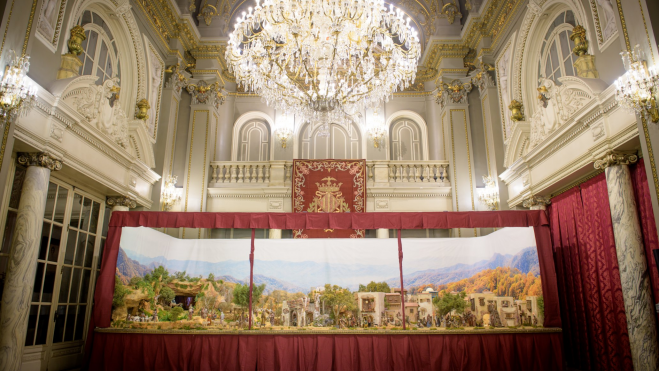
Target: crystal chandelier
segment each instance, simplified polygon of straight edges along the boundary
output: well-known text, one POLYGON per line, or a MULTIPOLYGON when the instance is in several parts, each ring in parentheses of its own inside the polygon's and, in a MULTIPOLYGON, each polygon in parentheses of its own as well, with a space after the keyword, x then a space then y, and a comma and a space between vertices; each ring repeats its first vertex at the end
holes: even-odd
POLYGON ((402 91, 414 81, 421 49, 416 31, 409 26, 410 19, 405 20, 400 9, 385 8, 383 0, 264 0, 263 5, 257 0, 256 7, 243 14, 231 34, 226 53, 229 69, 236 77, 236 82, 247 90, 259 94, 265 102, 286 114, 296 114, 316 127, 321 126, 321 133, 329 135, 329 123, 347 125, 353 121, 353 115, 368 108, 376 108, 396 91, 402 91))
POLYGON ((659 85, 659 75, 655 67, 648 68, 647 63, 643 58, 643 52, 638 44, 632 52, 622 52, 621 54, 624 66, 627 72, 616 81, 616 99, 621 105, 631 111, 642 115, 647 114, 651 119, 655 123, 659 122, 659 112, 656 101, 656 90, 659 85))
POLYGON ((483 176, 483 180, 485 184, 485 188, 479 197, 479 200, 485 204, 489 210, 497 210, 499 205, 499 194, 497 185, 493 178, 489 175, 487 176, 483 176))
POLYGON ((166 180, 164 188, 162 192, 162 201, 164 210, 167 211, 171 210, 172 208, 181 198, 176 188, 177 178, 176 176, 172 177, 170 174, 166 180))
POLYGON ((10 62, 6 67, 0 81, 0 116, 4 119, 11 119, 26 114, 32 107, 36 99, 36 88, 27 75, 30 65, 29 56, 18 57, 12 49, 10 52, 10 62))

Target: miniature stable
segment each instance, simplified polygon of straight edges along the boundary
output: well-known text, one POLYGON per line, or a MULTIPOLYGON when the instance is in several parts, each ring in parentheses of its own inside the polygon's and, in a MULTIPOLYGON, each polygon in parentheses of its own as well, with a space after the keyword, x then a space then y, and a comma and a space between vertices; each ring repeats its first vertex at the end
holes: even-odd
MULTIPOLYGON (((91 369, 195 369, 220 365, 230 368, 286 369, 303 361, 310 370, 330 364, 339 369, 352 369, 362 356, 377 355, 383 341, 399 344, 402 336, 409 340, 398 355, 384 350, 380 357, 435 369, 475 368, 501 361, 510 369, 562 369, 560 321, 553 258, 547 218, 543 211, 508 211, 498 212, 317 214, 113 212, 96 291, 91 344, 91 369), (133 227, 172 228, 329 229, 398 229, 398 239, 272 240, 238 240, 180 240, 169 237, 172 248, 153 230, 133 227), (387 263, 379 274, 363 266, 358 269, 372 273, 369 277, 397 277, 393 279, 360 283, 358 287, 349 283, 350 272, 341 266, 331 280, 309 281, 307 271, 281 257, 286 254, 303 255, 315 247, 339 251, 349 262, 351 250, 382 257, 387 263), (439 285, 424 284, 405 273, 421 261, 445 259, 434 252, 451 250, 450 242, 464 255, 468 251, 493 250, 496 258, 486 266, 475 262, 470 278, 439 285), (502 228, 498 242, 492 238, 405 240, 400 238, 400 229, 494 228, 502 228), (348 359, 333 352, 357 340, 360 353, 348 359), (516 243, 524 248, 515 255, 498 254, 497 243, 509 251, 514 241, 530 238, 534 241, 516 243), (199 358, 171 351, 176 346, 190 347, 206 353, 199 358), (198 261, 203 254, 188 251, 206 251, 203 263, 177 260, 177 254, 192 254, 198 261), (438 354, 419 354, 429 343, 437 347, 438 354), (466 358, 452 356, 441 361, 436 355, 447 355, 466 351, 466 358), (157 246, 159 257, 150 256, 145 246, 157 246), (227 354, 218 358, 214 354, 238 350, 239 356, 227 354), (295 270, 306 279, 296 286, 295 270), (243 273, 250 279, 237 280, 233 276, 243 273), (245 256, 245 262, 231 260, 233 256, 245 256), (208 254, 229 256, 221 261, 208 254), (269 269, 268 260, 280 267, 269 269), (303 342, 312 340, 312 351, 303 342), (168 354, 166 362, 161 358, 164 351, 168 354)), ((309 261, 308 255, 296 259, 309 261)))

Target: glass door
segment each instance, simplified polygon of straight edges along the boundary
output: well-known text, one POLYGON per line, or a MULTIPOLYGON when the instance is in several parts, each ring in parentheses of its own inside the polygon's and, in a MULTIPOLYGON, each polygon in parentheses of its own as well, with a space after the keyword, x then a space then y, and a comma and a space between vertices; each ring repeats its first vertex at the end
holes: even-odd
POLYGON ((80 191, 76 190, 71 198, 70 213, 66 222, 66 248, 60 249, 58 278, 55 289, 56 294, 54 306, 54 312, 49 339, 51 349, 48 355, 48 370, 67 369, 78 366, 82 360, 82 352, 91 310, 94 283, 96 279, 96 264, 101 239, 99 235, 101 233, 105 211, 101 201, 80 191))

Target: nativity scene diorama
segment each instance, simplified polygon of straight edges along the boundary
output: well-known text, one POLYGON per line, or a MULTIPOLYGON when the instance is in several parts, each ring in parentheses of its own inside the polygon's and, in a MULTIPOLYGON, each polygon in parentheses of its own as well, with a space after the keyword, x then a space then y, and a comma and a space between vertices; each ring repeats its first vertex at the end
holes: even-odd
MULTIPOLYGON (((305 240, 256 240, 252 294, 252 330, 273 331, 399 331, 403 329, 414 331, 497 330, 513 331, 520 329, 543 327, 544 305, 537 252, 532 228, 505 228, 484 237, 461 239, 410 239, 405 241, 405 258, 403 266, 404 290, 401 294, 396 241, 361 239, 359 250, 353 247, 349 239, 317 240, 311 245, 305 240)), ((152 229, 124 227, 116 270, 111 327, 118 329, 158 331, 241 331, 249 328, 250 285, 249 280, 249 240, 179 240, 152 229)))

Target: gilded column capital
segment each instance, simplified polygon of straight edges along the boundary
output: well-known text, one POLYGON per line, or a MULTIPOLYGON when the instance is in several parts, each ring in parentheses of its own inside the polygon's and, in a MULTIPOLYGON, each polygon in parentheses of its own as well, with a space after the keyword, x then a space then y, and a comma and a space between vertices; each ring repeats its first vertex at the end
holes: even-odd
POLYGON ((191 83, 187 85, 186 89, 192 96, 192 104, 212 104, 217 109, 224 103, 227 94, 223 87, 217 82, 211 83, 201 80, 195 84, 191 83))
POLYGON ((594 164, 595 169, 603 170, 609 167, 619 165, 627 165, 632 164, 638 161, 638 157, 634 154, 628 154, 616 152, 610 152, 600 159, 596 160, 594 164))
POLYGON ((435 91, 434 90, 436 103, 443 107, 448 104, 467 104, 467 98, 473 87, 472 83, 468 82, 464 83, 461 81, 456 79, 449 83, 440 83, 435 91))
POLYGON ((130 208, 134 208, 138 205, 134 199, 124 196, 107 196, 106 199, 106 203, 107 205, 112 207, 117 206, 121 206, 130 208))
POLYGON ((52 171, 57 171, 62 169, 63 163, 62 161, 54 158, 49 154, 45 152, 22 152, 18 154, 17 162, 24 166, 37 166, 47 168, 52 171))
POLYGON ((539 207, 543 208, 550 204, 552 202, 551 201, 550 197, 537 195, 532 195, 528 198, 523 200, 522 206, 526 208, 534 208, 539 206, 539 207))

